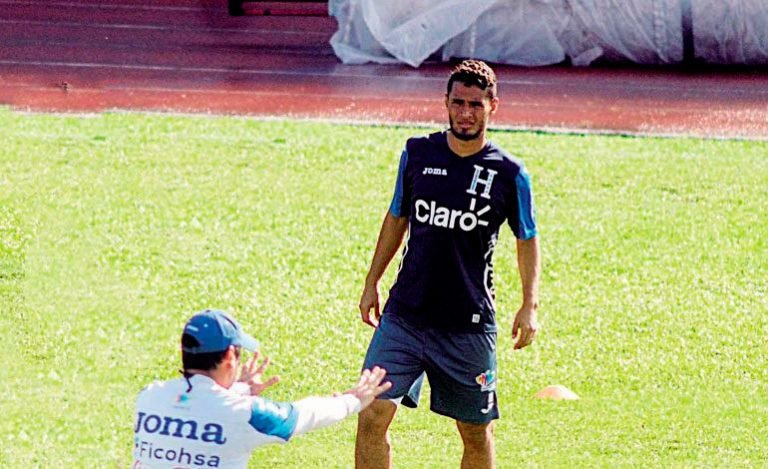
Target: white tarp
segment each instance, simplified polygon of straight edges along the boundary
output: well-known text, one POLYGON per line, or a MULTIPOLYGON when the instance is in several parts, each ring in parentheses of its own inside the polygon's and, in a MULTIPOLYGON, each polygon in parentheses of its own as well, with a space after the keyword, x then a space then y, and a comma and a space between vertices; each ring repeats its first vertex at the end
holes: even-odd
POLYGON ((768 64, 768 0, 691 0, 694 23, 694 39, 696 55, 708 63, 727 64, 768 64))
POLYGON ((697 59, 712 63, 751 64, 768 64, 768 0, 329 0, 329 13, 337 19, 339 28, 330 41, 336 54, 344 63, 407 63, 415 68, 432 55, 443 60, 472 57, 498 63, 534 66, 559 63, 568 58, 574 65, 587 65, 599 58, 610 61, 627 60, 644 64, 679 63, 683 57, 683 12, 687 5, 690 10, 692 31, 697 59))

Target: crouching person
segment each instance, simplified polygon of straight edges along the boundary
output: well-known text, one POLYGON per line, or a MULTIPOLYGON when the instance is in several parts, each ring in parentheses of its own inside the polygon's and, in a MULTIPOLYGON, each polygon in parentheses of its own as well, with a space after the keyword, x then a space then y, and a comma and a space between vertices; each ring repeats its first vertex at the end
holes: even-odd
POLYGON ((156 382, 144 388, 138 396, 134 430, 133 468, 246 468, 252 450, 265 444, 287 442, 294 436, 330 425, 359 412, 390 387, 390 383, 382 383, 386 371, 377 367, 363 372, 357 384, 346 392, 332 397, 310 397, 290 403, 274 402, 259 395, 278 381, 277 376, 262 382, 262 375, 269 361, 258 363, 258 342, 243 331, 232 317, 221 311, 207 310, 194 315, 185 325, 181 340, 183 377, 165 382, 156 382), (240 357, 242 348, 254 353, 251 359, 241 366, 240 357))

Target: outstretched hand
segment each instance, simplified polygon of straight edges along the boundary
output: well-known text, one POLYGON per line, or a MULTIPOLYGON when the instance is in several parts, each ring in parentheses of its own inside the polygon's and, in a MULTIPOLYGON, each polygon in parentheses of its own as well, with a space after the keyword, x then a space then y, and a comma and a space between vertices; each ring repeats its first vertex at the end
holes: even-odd
POLYGON ((369 405, 380 395, 392 387, 392 382, 382 382, 386 374, 385 370, 377 366, 371 370, 365 369, 362 373, 360 379, 356 385, 344 393, 353 395, 359 399, 361 403, 361 410, 365 408, 369 405))
POLYGON ((238 381, 246 383, 250 388, 251 395, 256 396, 260 394, 270 387, 279 382, 279 376, 270 377, 266 382, 262 382, 263 374, 270 361, 266 356, 258 366, 256 364, 260 355, 259 352, 255 352, 252 357, 243 364, 238 381))

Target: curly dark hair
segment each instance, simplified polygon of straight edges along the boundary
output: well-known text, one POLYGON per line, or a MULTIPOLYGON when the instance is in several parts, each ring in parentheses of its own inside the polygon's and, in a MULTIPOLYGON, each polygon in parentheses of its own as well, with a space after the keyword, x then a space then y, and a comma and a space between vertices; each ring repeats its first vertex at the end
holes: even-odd
POLYGON ((467 86, 476 86, 483 90, 486 90, 488 97, 492 99, 497 96, 497 80, 494 71, 485 62, 478 60, 471 59, 463 61, 452 70, 447 86, 447 94, 450 94, 454 82, 459 82, 467 86))

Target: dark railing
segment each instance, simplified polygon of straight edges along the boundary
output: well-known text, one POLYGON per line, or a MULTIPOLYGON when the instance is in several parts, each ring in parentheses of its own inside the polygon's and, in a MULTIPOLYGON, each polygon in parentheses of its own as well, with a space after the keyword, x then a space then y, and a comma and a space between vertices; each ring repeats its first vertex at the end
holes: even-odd
POLYGON ((328 1, 306 0, 261 1, 261 0, 228 0, 228 11, 231 16, 328 16, 328 1))

